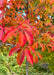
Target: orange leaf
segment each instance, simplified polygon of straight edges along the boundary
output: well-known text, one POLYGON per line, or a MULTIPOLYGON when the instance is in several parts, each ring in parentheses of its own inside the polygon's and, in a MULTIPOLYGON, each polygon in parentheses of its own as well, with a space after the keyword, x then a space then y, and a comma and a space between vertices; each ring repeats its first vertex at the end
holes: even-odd
POLYGON ((21 46, 24 46, 27 40, 26 41, 26 37, 22 31, 19 33, 19 42, 21 46))
POLYGON ((53 4, 54 2, 54 0, 50 0, 50 4, 53 4))
POLYGON ((33 35, 28 31, 24 30, 27 40, 30 46, 31 44, 32 46, 33 40, 33 35))
POLYGON ((39 58, 42 60, 43 59, 41 54, 38 52, 35 53, 39 56, 39 58))
POLYGON ((48 46, 47 48, 50 54, 51 50, 48 46))
POLYGON ((36 50, 38 47, 38 43, 36 41, 35 46, 36 50))
POLYGON ((44 44, 42 43, 40 43, 40 45, 42 48, 42 52, 44 52, 45 48, 44 44))
POLYGON ((32 28, 35 36, 37 32, 39 35, 39 32, 35 26, 32 26, 32 28))
POLYGON ((51 44, 47 44, 47 46, 52 47, 52 45, 51 44))
POLYGON ((37 63, 38 61, 38 56, 36 55, 34 55, 33 58, 34 63, 37 63))
POLYGON ((42 61, 42 59, 43 59, 41 54, 39 52, 38 55, 42 61))
POLYGON ((28 28, 28 30, 32 31, 32 26, 30 24, 24 23, 23 22, 22 27, 24 27, 28 28))
POLYGON ((34 53, 35 53, 35 49, 31 46, 28 46, 29 50, 33 52, 34 53))
POLYGON ((24 60, 25 54, 24 50, 22 50, 18 53, 17 58, 17 62, 20 66, 22 64, 24 60))
POLYGON ((24 7, 24 5, 21 5, 21 9, 25 8, 24 7))
POLYGON ((18 4, 17 8, 19 9, 20 8, 20 4, 18 4))
POLYGON ((33 58, 28 48, 27 50, 26 48, 25 53, 25 54, 29 63, 32 65, 33 65, 33 58))

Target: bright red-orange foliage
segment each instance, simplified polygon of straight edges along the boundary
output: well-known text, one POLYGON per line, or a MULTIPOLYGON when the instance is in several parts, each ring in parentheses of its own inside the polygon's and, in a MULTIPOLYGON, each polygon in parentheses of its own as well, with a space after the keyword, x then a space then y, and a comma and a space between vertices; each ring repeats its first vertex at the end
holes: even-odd
POLYGON ((6 43, 7 42, 12 44, 16 46, 12 48, 9 53, 9 57, 10 56, 14 55, 12 54, 16 52, 18 53, 17 58, 17 62, 20 66, 24 60, 25 55, 29 63, 31 63, 32 66, 34 61, 35 64, 36 63, 38 62, 38 56, 42 61, 42 55, 38 52, 37 48, 38 50, 38 46, 39 48, 40 46, 43 53, 46 49, 47 48, 50 54, 51 51, 54 51, 54 28, 52 14, 53 16, 54 10, 53 11, 54 7, 54 0, 28 0, 28 4, 26 0, 8 0, 10 1, 4 0, 0 0, 0 12, 1 10, 0 15, 0 41, 1 39, 3 43, 6 43), (27 7, 28 5, 28 9, 27 7))

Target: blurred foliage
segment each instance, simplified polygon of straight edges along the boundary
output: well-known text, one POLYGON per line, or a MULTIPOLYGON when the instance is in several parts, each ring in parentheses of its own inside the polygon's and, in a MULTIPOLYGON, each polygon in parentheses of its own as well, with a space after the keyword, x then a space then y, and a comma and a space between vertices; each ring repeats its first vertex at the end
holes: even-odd
POLYGON ((43 54, 42 52, 43 60, 42 62, 46 64, 47 63, 48 63, 48 67, 50 71, 54 73, 54 52, 48 53, 47 49, 43 54))
MULTIPOLYGON (((6 47, 0 48, 0 75, 26 75, 26 57, 22 65, 20 66, 17 64, 17 62, 16 62, 17 53, 14 53, 13 56, 9 57, 8 54, 9 53, 10 47, 7 47, 7 50, 6 47)), ((47 52, 47 50, 44 53, 41 53, 43 57, 43 60, 41 61, 39 60, 39 62, 37 64, 34 64, 32 67, 29 63, 29 75, 53 75, 53 72, 54 72, 53 70, 54 70, 54 62, 53 61, 54 61, 53 57, 54 58, 54 56, 53 56, 54 54, 52 51, 50 54, 47 52), (43 64, 47 64, 48 63, 50 65, 48 66, 49 70, 47 68, 44 68, 42 67, 43 64), (53 61, 52 61, 53 60, 53 61)))

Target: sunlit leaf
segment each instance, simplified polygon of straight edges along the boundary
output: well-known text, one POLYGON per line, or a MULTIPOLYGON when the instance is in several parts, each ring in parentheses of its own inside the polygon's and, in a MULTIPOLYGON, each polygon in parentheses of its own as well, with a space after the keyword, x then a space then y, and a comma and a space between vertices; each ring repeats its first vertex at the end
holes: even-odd
POLYGON ((24 50, 22 50, 18 52, 17 58, 17 62, 20 66, 22 64, 24 60, 25 54, 24 50))
POLYGON ((27 40, 25 34, 21 31, 19 34, 19 43, 22 45, 20 46, 24 46, 27 40))
POLYGON ((33 58, 34 63, 38 63, 38 56, 36 55, 34 55, 33 58))
POLYGON ((35 53, 35 49, 31 46, 28 46, 29 50, 33 52, 34 53, 35 53))
POLYGON ((32 66, 33 64, 33 57, 30 52, 29 49, 25 49, 25 54, 28 61, 32 66))
POLYGON ((54 44, 52 47, 52 51, 54 51, 54 44))
POLYGON ((39 56, 39 58, 42 60, 43 59, 41 54, 38 52, 35 53, 39 56))
POLYGON ((9 52, 9 56, 12 56, 13 54, 14 53, 20 50, 21 49, 17 46, 13 47, 9 52))
POLYGON ((4 36, 2 40, 3 42, 4 44, 8 38, 12 36, 13 36, 14 32, 18 29, 16 28, 17 29, 13 29, 7 32, 5 36, 4 36))
POLYGON ((31 44, 32 46, 33 40, 33 35, 28 31, 24 30, 27 40, 30 46, 31 44))

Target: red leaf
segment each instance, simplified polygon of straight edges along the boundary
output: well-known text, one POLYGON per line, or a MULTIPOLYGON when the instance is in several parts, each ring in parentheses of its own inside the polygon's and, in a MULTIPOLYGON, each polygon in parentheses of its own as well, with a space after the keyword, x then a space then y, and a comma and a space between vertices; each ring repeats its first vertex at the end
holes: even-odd
POLYGON ((42 52, 44 52, 45 48, 44 44, 42 43, 40 43, 40 45, 42 48, 42 52))
POLYGON ((13 48, 12 48, 9 53, 9 56, 12 56, 13 54, 13 53, 17 52, 20 48, 17 46, 13 48))
POLYGON ((7 32, 3 38, 2 40, 4 44, 5 43, 7 39, 11 37, 17 29, 16 27, 15 29, 13 29, 7 32))
POLYGON ((30 46, 31 44, 32 46, 33 40, 33 35, 28 31, 24 30, 27 40, 30 46))
POLYGON ((33 52, 34 53, 35 53, 35 49, 31 46, 28 46, 29 50, 33 52))
POLYGON ((3 32, 4 30, 3 26, 0 25, 0 40, 2 40, 3 36, 3 32))
POLYGON ((21 50, 18 54, 17 58, 17 62, 20 66, 22 64, 24 60, 25 54, 24 50, 21 50))
POLYGON ((15 28, 14 26, 10 27, 5 27, 5 33, 6 33, 11 30, 15 28))
POLYGON ((2 40, 3 36, 3 30, 0 30, 0 40, 2 40))
POLYGON ((3 5, 3 0, 0 0, 0 5, 3 5))
POLYGON ((37 63, 38 61, 38 56, 36 55, 34 55, 33 58, 34 63, 37 63))
POLYGON ((28 48, 27 50, 26 48, 25 53, 25 54, 29 63, 32 65, 33 65, 33 58, 28 48))
POLYGON ((26 41, 26 37, 22 31, 19 33, 19 42, 21 46, 24 46, 27 40, 26 41))
POLYGON ((54 44, 52 47, 52 51, 54 51, 54 44))

